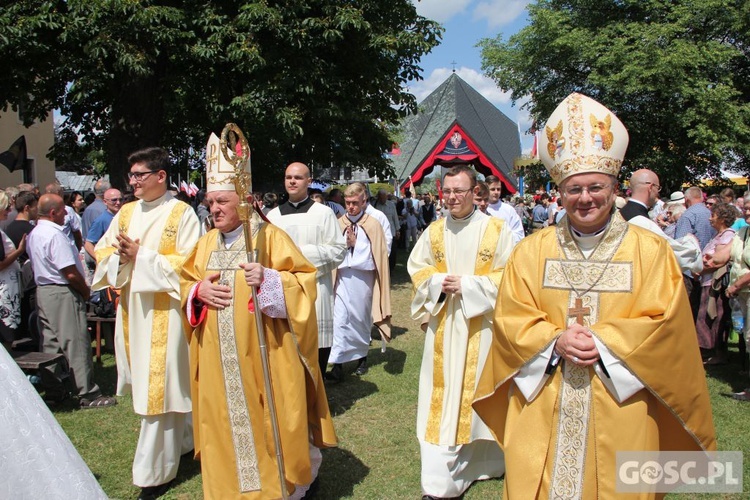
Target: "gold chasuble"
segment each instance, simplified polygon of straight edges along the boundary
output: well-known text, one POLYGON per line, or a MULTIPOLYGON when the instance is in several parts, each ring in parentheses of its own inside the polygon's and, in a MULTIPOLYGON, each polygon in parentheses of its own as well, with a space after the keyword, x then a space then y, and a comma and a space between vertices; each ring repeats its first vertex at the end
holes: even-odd
MULTIPOLYGON (((191 288, 208 275, 220 272, 219 282, 233 288, 232 305, 222 310, 209 308, 203 321, 193 330, 186 321, 189 340, 195 450, 196 458, 201 460, 203 487, 206 498, 224 499, 239 498, 281 498, 272 429, 265 395, 256 323, 247 307, 251 295, 238 264, 247 262, 244 239, 242 235, 228 250, 219 230, 212 230, 200 239, 195 249, 185 262, 182 272, 182 304, 184 312, 191 288)), ((318 342, 314 303, 316 298, 316 269, 306 260, 285 232, 266 223, 259 230, 254 226, 252 247, 258 250, 258 261, 262 266, 280 271, 288 318, 271 318, 263 314, 288 490, 291 494, 295 485, 309 484, 312 480, 309 441, 319 448, 335 446, 337 442, 318 363, 318 342)))
MULTIPOLYGON (((653 233, 627 224, 618 213, 614 215, 601 241, 587 259, 581 252, 570 233, 568 219, 521 241, 509 259, 497 301, 494 343, 479 383, 473 406, 506 452, 505 497, 514 499, 533 498, 617 498, 616 485, 616 451, 716 450, 716 444, 708 391, 689 305, 677 262, 667 242, 653 233), (593 367, 581 367, 564 361, 543 381, 538 393, 527 401, 513 379, 527 366, 553 345, 559 334, 572 322, 581 322, 644 387, 620 403, 611 393, 593 367)), ((660 496, 644 493, 641 498, 660 496)))

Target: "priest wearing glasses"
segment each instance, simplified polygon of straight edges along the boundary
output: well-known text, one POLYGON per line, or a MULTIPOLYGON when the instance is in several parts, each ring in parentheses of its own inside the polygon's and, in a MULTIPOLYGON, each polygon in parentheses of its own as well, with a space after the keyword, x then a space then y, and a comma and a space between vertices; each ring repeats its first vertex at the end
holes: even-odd
POLYGON ((417 420, 417 436, 420 443, 422 499, 460 497, 473 481, 503 476, 504 471, 503 454, 488 428, 478 417, 471 405, 476 385, 492 344, 493 335, 492 324, 496 299, 505 264, 514 245, 512 230, 504 220, 484 214, 473 205, 474 195, 479 191, 474 170, 464 165, 452 167, 444 176, 443 193, 449 216, 432 223, 422 234, 409 257, 408 266, 415 292, 411 307, 412 316, 424 324, 426 336, 420 375, 417 420))
MULTIPOLYGON (((560 188, 566 215, 557 226, 547 228, 520 242, 506 266, 496 306, 494 344, 480 380, 473 406, 506 452, 505 498, 617 498, 617 452, 670 450, 691 451, 717 449, 708 392, 689 305, 676 259, 666 240, 642 228, 630 225, 614 209, 616 181, 629 139, 625 127, 611 111, 588 97, 573 93, 562 102, 548 120, 541 148, 541 159, 560 188)), ((648 491, 639 498, 659 495, 648 491)))

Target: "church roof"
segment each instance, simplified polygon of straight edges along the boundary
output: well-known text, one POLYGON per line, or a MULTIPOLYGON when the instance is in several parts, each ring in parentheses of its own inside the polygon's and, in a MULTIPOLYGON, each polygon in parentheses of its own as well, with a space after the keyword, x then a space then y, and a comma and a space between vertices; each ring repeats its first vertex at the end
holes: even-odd
MULTIPOLYGON (((515 191, 518 187, 517 180, 513 172, 513 162, 521 153, 521 145, 517 125, 472 87, 454 73, 418 105, 418 112, 405 118, 402 123, 404 134, 404 139, 400 146, 401 153, 392 157, 394 169, 398 179, 405 179, 416 173, 425 174, 432 166, 436 149, 456 124, 480 150, 480 156, 492 163, 476 170, 492 170, 495 175, 499 173, 504 182, 515 191)), ((415 183, 419 181, 415 176, 415 183)))

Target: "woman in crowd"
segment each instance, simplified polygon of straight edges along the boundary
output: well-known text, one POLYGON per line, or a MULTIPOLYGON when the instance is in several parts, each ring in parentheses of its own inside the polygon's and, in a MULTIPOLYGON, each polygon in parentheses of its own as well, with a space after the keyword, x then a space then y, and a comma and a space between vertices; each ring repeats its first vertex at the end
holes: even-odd
POLYGON ((730 251, 735 232, 731 227, 736 217, 736 210, 734 206, 721 202, 717 202, 711 206, 710 224, 718 232, 709 242, 703 250, 703 260, 704 268, 701 278, 702 289, 701 302, 696 322, 699 344, 704 354, 714 354, 704 363, 708 365, 726 364, 728 359, 726 342, 731 322, 731 312, 725 292, 729 280, 727 258, 723 257, 730 251))
POLYGON ((706 197, 705 206, 710 209, 711 211, 712 207, 719 203, 719 196, 715 194, 706 197))
MULTIPOLYGON (((16 333, 21 323, 21 298, 19 285, 20 275, 20 266, 17 258, 25 251, 26 235, 21 238, 18 249, 4 232, 0 230, 0 339, 7 350, 11 350, 12 343, 16 338, 16 333)), ((10 210, 8 197, 4 191, 0 191, 0 221, 6 220, 10 210)))
POLYGON ((86 205, 82 193, 78 191, 72 191, 68 196, 68 205, 71 206, 79 217, 81 216, 84 210, 86 205))
POLYGON ((79 226, 81 225, 81 217, 86 206, 82 193, 78 191, 73 191, 65 196, 66 204, 72 208, 78 218, 79 226))
MULTIPOLYGON (((745 226, 737 232, 733 240, 731 250, 731 260, 730 283, 726 290, 727 297, 736 297, 744 317, 744 329, 743 333, 745 346, 750 339, 750 246, 747 242, 750 238, 750 226, 745 226)), ((750 193, 745 195, 743 210, 745 220, 750 222, 750 193)), ((733 395, 737 400, 750 401, 750 388, 747 388, 733 395)), ((746 360, 743 359, 743 367, 746 360)))
POLYGON ((731 188, 725 188, 719 193, 720 198, 719 199, 725 203, 729 204, 734 207, 737 211, 737 217, 741 219, 743 214, 742 210, 740 209, 735 191, 731 188))
POLYGON ((666 212, 666 224, 663 228, 664 233, 669 237, 674 238, 676 226, 677 222, 682 215, 686 210, 685 204, 675 204, 668 204, 666 212))

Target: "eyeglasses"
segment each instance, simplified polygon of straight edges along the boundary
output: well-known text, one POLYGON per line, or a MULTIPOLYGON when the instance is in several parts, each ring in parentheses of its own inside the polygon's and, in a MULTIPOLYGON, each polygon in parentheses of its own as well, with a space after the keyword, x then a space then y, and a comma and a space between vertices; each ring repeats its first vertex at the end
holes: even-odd
POLYGON ((588 192, 590 196, 597 196, 603 194, 612 185, 598 184, 593 184, 589 186, 581 186, 577 185, 567 186, 562 189, 565 194, 570 197, 576 197, 582 195, 584 191, 588 192))
POLYGON ((449 196, 453 194, 457 197, 461 197, 466 195, 472 189, 445 189, 444 188, 443 193, 445 196, 449 196))
POLYGON ((716 202, 712 201, 706 201, 705 204, 707 207, 710 207, 716 204, 716 202))
POLYGON ((139 182, 146 178, 148 175, 153 174, 158 172, 156 171, 148 171, 146 172, 128 172, 127 175, 130 180, 134 179, 139 182))
POLYGON ((107 200, 108 199, 103 200, 106 202, 115 203, 122 203, 124 199, 125 198, 114 198, 107 200))
POLYGON ((661 186, 653 182, 646 182, 644 183, 655 187, 658 193, 659 192, 661 191, 661 186))

